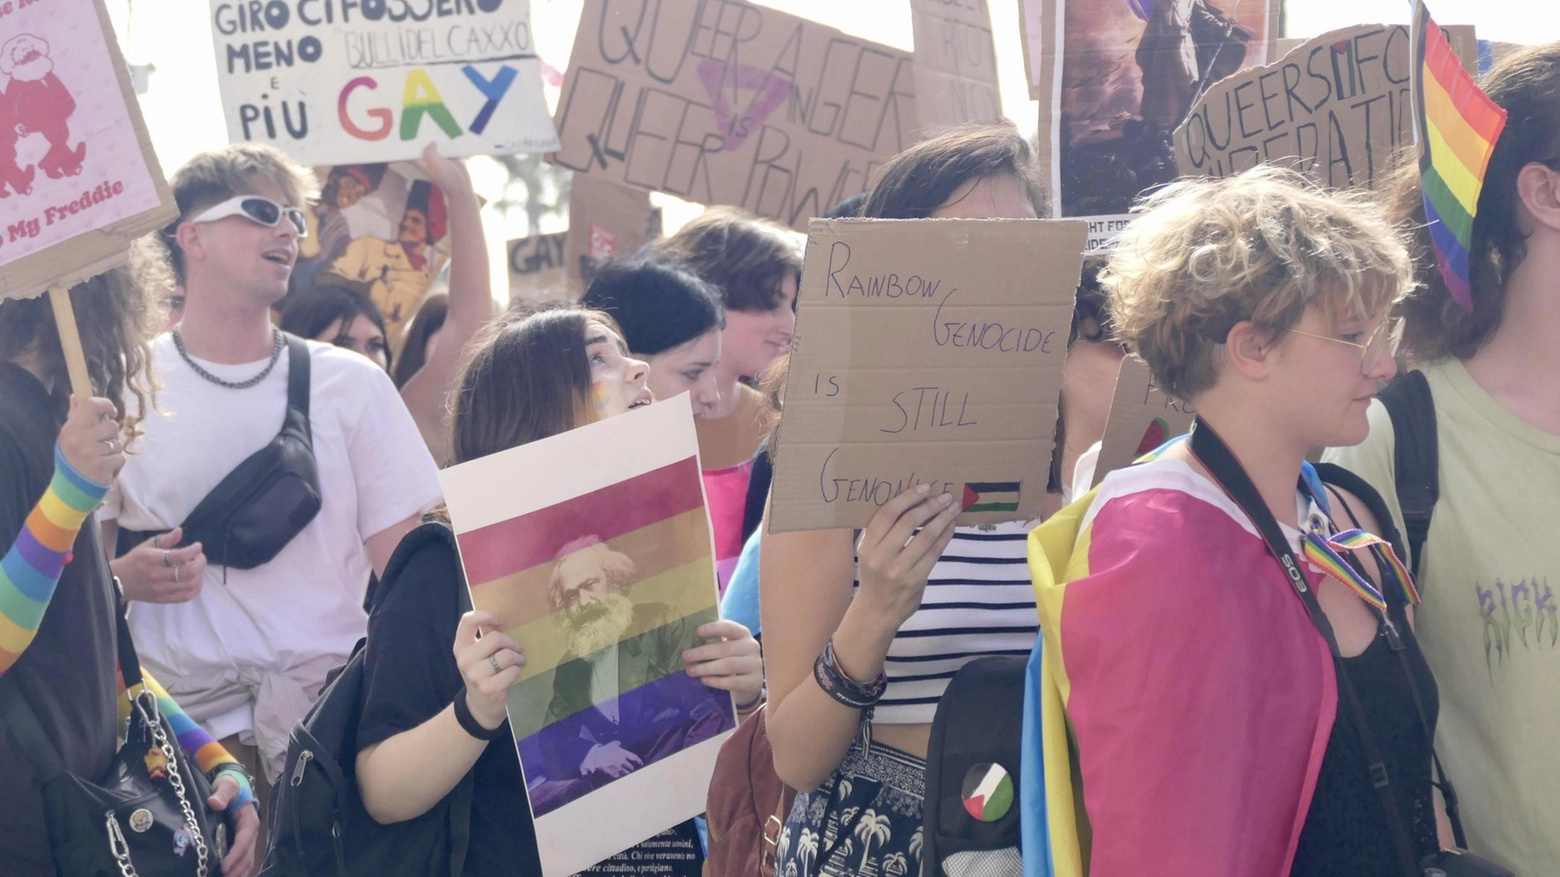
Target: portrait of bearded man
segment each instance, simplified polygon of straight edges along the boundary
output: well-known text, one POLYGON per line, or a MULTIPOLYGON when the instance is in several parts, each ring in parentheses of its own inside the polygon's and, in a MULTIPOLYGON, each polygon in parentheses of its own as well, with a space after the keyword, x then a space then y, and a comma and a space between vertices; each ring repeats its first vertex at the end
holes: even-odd
MULTIPOLYGON (((542 797, 570 800, 730 727, 729 704, 725 715, 715 704, 724 693, 712 692, 687 675, 682 653, 703 643, 697 634, 698 619, 681 616, 665 603, 637 603, 623 592, 639 578, 635 561, 592 535, 566 544, 557 554, 550 582, 549 601, 556 620, 568 636, 568 647, 554 677, 553 692, 539 743, 544 772, 553 787, 542 797)), ((533 806, 543 809, 533 788, 533 806)))

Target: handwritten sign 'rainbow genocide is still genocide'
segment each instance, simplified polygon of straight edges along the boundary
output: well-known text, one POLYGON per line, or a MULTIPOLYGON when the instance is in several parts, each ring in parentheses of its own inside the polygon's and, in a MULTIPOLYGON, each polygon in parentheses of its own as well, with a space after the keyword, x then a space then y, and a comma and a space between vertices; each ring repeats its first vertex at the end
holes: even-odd
POLYGON ((1062 373, 1087 224, 1077 220, 814 220, 811 224, 799 300, 796 349, 791 358, 777 448, 770 527, 774 531, 864 527, 884 502, 926 483, 934 496, 947 491, 959 505, 961 525, 1035 518, 1045 496, 1054 440, 1062 373))
POLYGON ((445 155, 536 153, 558 146, 542 93, 539 63, 532 40, 529 0, 211 0, 211 15, 220 85, 230 140, 271 143, 306 165, 327 165, 404 160, 417 157, 431 139, 445 155))
POLYGON ((846 197, 864 191, 871 172, 880 162, 917 142, 916 87, 911 54, 854 37, 811 21, 741 0, 672 3, 653 0, 586 0, 556 118, 561 146, 551 160, 574 171, 707 204, 732 204, 799 229, 846 197))

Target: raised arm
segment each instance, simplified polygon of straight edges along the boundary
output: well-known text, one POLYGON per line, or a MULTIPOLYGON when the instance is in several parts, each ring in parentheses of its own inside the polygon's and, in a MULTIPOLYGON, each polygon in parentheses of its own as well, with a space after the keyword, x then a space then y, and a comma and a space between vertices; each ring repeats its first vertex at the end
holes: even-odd
POLYGON ((125 461, 113 403, 104 398, 72 399, 69 415, 56 444, 54 471, 49 485, 29 514, 0 563, 0 676, 9 670, 32 642, 46 612, 80 529, 106 494, 111 481, 125 461))
POLYGON ((760 546, 761 612, 765 642, 765 673, 769 689, 767 728, 773 748, 776 772, 787 785, 803 791, 817 788, 841 762, 861 724, 862 711, 842 704, 823 690, 814 677, 814 665, 832 635, 835 655, 847 678, 862 683, 872 683, 883 671, 886 654, 900 626, 919 608, 927 577, 952 537, 956 508, 946 496, 928 497, 924 488, 906 492, 885 504, 866 529, 860 544, 861 593, 851 594, 855 573, 851 530, 766 534, 760 546))
POLYGON ((464 163, 439 156, 431 143, 417 164, 444 193, 449 208, 451 246, 448 315, 437 336, 439 341, 423 366, 402 387, 400 392, 435 460, 442 466, 449 461, 449 440, 444 422, 449 392, 454 388, 466 344, 495 316, 485 239, 480 218, 480 207, 464 163))

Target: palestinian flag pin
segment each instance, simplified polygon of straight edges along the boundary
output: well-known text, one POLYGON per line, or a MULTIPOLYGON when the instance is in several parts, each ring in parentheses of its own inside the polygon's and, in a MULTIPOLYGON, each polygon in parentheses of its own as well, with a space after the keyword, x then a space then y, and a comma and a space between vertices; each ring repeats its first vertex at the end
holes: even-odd
POLYGON ((965 484, 961 509, 965 512, 1018 512, 1019 502, 1020 482, 970 482, 965 484))
POLYGON ((997 763, 983 763, 972 766, 967 772, 962 785, 963 805, 973 818, 982 822, 993 822, 1001 819, 1008 814, 1014 801, 1014 783, 1008 771, 997 763))

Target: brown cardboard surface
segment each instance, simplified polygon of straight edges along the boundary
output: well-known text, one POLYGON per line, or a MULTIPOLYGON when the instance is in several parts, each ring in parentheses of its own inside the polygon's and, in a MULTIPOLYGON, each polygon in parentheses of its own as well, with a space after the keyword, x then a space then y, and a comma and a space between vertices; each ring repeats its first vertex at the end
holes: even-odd
POLYGON ((582 294, 601 262, 613 257, 632 255, 651 239, 660 236, 660 209, 652 208, 647 191, 618 184, 605 179, 577 173, 572 178, 569 202, 570 225, 565 247, 565 266, 569 283, 582 294))
POLYGON ((570 283, 565 267, 566 232, 557 232, 512 240, 506 243, 510 301, 535 303, 578 299, 580 292, 570 283))
POLYGON ((969 483, 1017 483, 1016 510, 961 514, 961 525, 1035 518, 1046 494, 1063 364, 1086 228, 1085 223, 1031 220, 814 220, 810 226, 783 419, 778 434, 770 527, 776 532, 865 526, 882 502, 923 482, 962 501, 969 483))
POLYGON ((1363 24, 1330 32, 1309 40, 1273 64, 1240 72, 1215 84, 1195 106, 1173 136, 1178 167, 1183 175, 1225 177, 1262 163, 1286 163, 1335 188, 1371 187, 1391 168, 1395 152, 1413 146, 1408 26, 1363 24))
POLYGON ((741 0, 639 4, 586 0, 555 119, 562 146, 549 159, 580 174, 669 193, 697 203, 735 205, 801 230, 846 197, 863 191, 875 166, 918 140, 912 55, 780 11, 741 0))
POLYGON ((1192 405, 1171 398, 1153 385, 1148 365, 1136 355, 1123 358, 1092 484, 1097 485, 1111 472, 1130 465, 1143 454, 1190 429, 1196 413, 1192 405))
POLYGON ((918 113, 923 131, 929 134, 964 123, 995 122, 1003 118, 999 90, 991 22, 987 0, 966 0, 950 3, 939 0, 912 0, 911 9, 915 48, 915 78, 918 113))
POLYGON ((1050 94, 1049 77, 1046 72, 1045 53, 1047 24, 1042 20, 1050 4, 1044 0, 1017 0, 1019 7, 1020 40, 1022 48, 1026 77, 1030 100, 1047 100, 1050 94))
MULTIPOLYGON (((1441 28, 1448 36, 1449 41, 1459 58, 1470 73, 1478 77, 1478 49, 1475 25, 1445 25, 1441 28)), ((1278 40, 1276 44, 1276 55, 1280 58, 1308 42, 1306 38, 1285 37, 1278 40)))
POLYGON ((1025 24, 1030 52, 1032 83, 1040 73, 1044 87, 1038 96, 1040 156, 1052 195, 1052 216, 1087 218, 1091 224, 1086 248, 1091 253, 1108 251, 1120 230, 1130 221, 1129 207, 1141 193, 1178 176, 1169 134, 1195 103, 1195 94, 1231 71, 1271 61, 1278 30, 1281 0, 1158 0, 1153 4, 1092 0, 1025 0, 1026 8, 1038 1, 1039 13, 1025 8, 1025 24), (1038 20, 1041 31, 1037 49, 1033 24, 1038 20))
MULTIPOLYGON (((9 100, 0 101, 0 171, 10 182, 0 182, 0 262, 0 298, 32 297, 53 286, 69 286, 125 263, 132 240, 173 220, 178 212, 152 147, 110 19, 102 0, 52 0, 48 3, 11 7, 0 35, 0 47, 28 34, 45 42, 53 71, 40 81, 50 89, 46 104, 57 116, 47 122, 7 117, 21 113, 9 100), (44 169, 59 137, 61 150, 83 150, 74 172, 55 178, 44 169), (34 169, 30 185, 20 183, 28 167, 34 169), (36 250, 24 242, 55 241, 36 250), (65 111, 65 92, 75 107, 65 111)), ((14 96, 20 83, 13 73, 6 85, 7 96, 14 96)))

